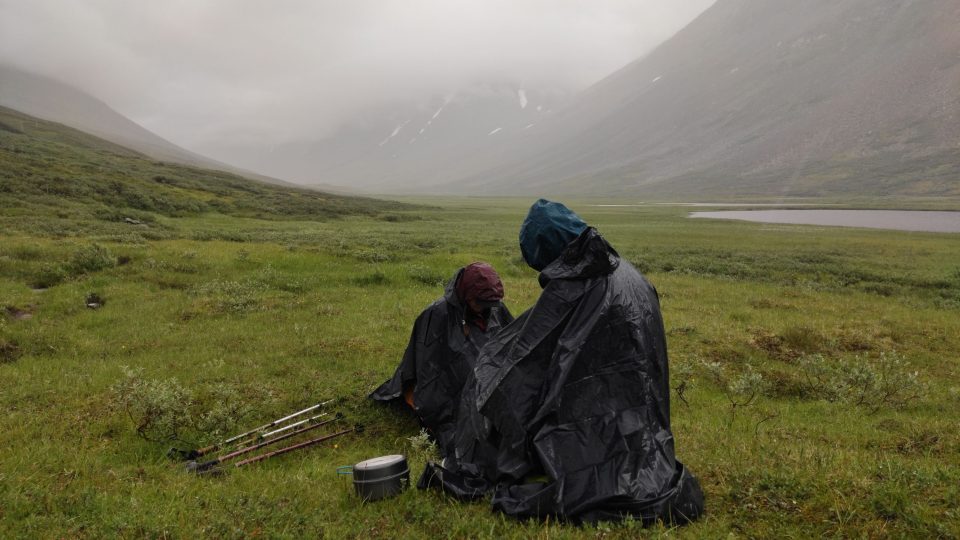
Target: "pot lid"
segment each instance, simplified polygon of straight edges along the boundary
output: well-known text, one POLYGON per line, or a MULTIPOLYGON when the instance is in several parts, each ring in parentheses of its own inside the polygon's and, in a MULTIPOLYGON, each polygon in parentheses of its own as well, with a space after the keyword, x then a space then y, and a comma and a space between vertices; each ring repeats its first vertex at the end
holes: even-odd
POLYGON ((368 481, 393 476, 404 472, 408 470, 408 465, 405 456, 401 455, 389 455, 369 459, 356 464, 353 468, 353 473, 355 480, 362 481, 368 481))

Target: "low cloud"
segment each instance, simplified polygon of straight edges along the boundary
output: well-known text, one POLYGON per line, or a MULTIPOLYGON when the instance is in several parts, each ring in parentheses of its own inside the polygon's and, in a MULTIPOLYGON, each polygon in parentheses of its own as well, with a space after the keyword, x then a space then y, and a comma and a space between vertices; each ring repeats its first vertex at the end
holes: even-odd
POLYGON ((0 62, 48 75, 86 90, 150 129, 186 147, 200 150, 218 143, 269 145, 325 137, 354 114, 395 101, 440 94, 480 81, 508 80, 531 86, 548 86, 572 90, 581 89, 649 51, 709 6, 714 0, 362 0, 338 1, 169 0, 161 3, 121 0, 0 0, 0 62))

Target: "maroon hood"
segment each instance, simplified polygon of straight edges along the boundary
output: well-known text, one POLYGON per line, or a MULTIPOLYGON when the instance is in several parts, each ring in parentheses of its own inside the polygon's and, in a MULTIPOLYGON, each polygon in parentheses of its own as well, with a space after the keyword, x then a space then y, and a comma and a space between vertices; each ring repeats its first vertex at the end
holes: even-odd
POLYGON ((503 285, 497 273, 489 264, 481 262, 474 262, 464 268, 462 275, 456 285, 456 292, 459 300, 465 306, 469 300, 474 300, 484 302, 496 302, 503 299, 503 285))

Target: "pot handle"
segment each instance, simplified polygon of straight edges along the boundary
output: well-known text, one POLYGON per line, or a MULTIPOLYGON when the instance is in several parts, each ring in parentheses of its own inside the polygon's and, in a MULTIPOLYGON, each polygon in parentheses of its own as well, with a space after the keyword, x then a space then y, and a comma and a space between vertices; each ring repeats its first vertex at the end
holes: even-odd
POLYGON ((346 466, 341 466, 337 467, 336 471, 338 476, 353 475, 353 466, 349 465, 344 465, 346 466))

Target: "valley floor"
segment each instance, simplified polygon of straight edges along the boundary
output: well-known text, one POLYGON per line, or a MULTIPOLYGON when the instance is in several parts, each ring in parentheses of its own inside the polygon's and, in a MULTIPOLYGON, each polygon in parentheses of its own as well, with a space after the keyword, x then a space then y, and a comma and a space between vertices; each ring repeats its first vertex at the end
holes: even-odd
POLYGON ((0 220, 0 354, 0 537, 544 537, 882 537, 960 537, 960 236, 952 235, 686 219, 689 208, 663 206, 613 207, 565 200, 647 276, 660 292, 670 348, 673 423, 678 457, 699 477, 707 495, 708 517, 681 530, 625 523, 580 527, 554 523, 519 523, 491 513, 488 503, 462 504, 437 493, 409 490, 397 499, 361 505, 335 467, 383 454, 408 453, 416 477, 431 451, 408 440, 419 432, 414 421, 372 404, 364 396, 391 374, 400 359, 415 315, 441 293, 442 285, 457 268, 475 260, 489 260, 503 276, 507 304, 516 315, 532 305, 540 292, 535 273, 522 263, 516 234, 530 199, 450 199, 421 201, 426 207, 322 221, 272 221, 216 215, 77 226, 53 215, 40 228, 18 226, 20 216, 0 220), (191 476, 164 457, 171 434, 198 445, 324 399, 341 398, 336 409, 368 427, 364 434, 214 478, 191 476), (84 306, 90 292, 103 298, 99 310, 84 306))

